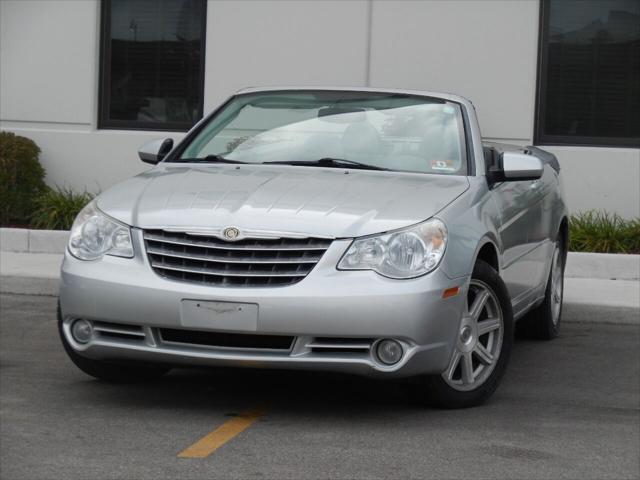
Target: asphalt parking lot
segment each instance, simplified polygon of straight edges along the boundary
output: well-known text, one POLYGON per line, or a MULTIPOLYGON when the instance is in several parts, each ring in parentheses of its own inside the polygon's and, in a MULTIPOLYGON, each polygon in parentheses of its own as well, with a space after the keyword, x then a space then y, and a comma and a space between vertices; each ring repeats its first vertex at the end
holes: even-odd
POLYGON ((640 478, 640 327, 575 322, 590 317, 622 318, 640 314, 637 310, 602 308, 568 309, 561 337, 553 342, 516 341, 510 367, 501 387, 487 406, 461 411, 442 411, 425 408, 412 401, 404 384, 325 374, 243 370, 177 370, 157 382, 134 385, 112 385, 89 379, 70 363, 59 344, 55 324, 55 301, 53 297, 0 296, 0 475, 2 479, 79 478, 278 478, 640 478), (204 436, 247 411, 260 411, 247 428, 205 458, 185 458, 178 456, 204 436))

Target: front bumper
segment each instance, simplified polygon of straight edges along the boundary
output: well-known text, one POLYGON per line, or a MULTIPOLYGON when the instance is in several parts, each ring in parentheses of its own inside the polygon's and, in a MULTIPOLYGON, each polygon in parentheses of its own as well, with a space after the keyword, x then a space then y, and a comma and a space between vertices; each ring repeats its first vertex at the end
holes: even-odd
MULTIPOLYGON (((349 244, 349 240, 335 240, 312 272, 297 284, 281 287, 243 288, 214 287, 173 281, 159 276, 150 267, 144 249, 141 230, 132 229, 135 257, 131 259, 107 256, 97 261, 79 261, 67 253, 62 266, 60 300, 63 328, 67 341, 80 355, 95 359, 161 362, 176 365, 219 365, 275 368, 328 370, 368 375, 403 376, 442 372, 447 366, 458 333, 468 278, 450 279, 439 269, 425 276, 410 280, 392 280, 369 271, 337 271, 336 265, 349 244), (226 328, 225 332, 257 335, 284 335, 294 337, 291 348, 277 351, 268 349, 216 347, 164 341, 160 333, 162 328, 186 329, 181 313, 181 301, 188 300, 252 303, 258 306, 257 326, 251 332, 226 328), (95 335, 88 344, 79 344, 72 339, 69 328, 72 321, 79 318, 100 322, 141 331, 136 338, 124 335, 95 335), (375 341, 391 337, 402 344, 404 352, 401 361, 391 367, 382 363, 374 355, 375 341), (442 290, 456 286, 461 287, 460 294, 442 300, 442 290), (356 349, 341 348, 351 340, 357 345, 356 349)), ((205 326, 198 330, 213 330, 205 326)))

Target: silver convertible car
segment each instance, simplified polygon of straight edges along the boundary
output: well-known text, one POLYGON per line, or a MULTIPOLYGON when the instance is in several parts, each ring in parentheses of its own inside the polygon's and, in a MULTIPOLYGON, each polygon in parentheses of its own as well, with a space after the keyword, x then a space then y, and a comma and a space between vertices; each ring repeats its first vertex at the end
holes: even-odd
POLYGON ((194 127, 178 144, 167 138, 143 145, 138 156, 154 167, 103 192, 79 214, 73 226, 62 268, 59 317, 61 340, 72 361, 87 374, 111 381, 133 381, 158 376, 177 366, 219 366, 325 370, 390 378, 410 378, 421 399, 441 407, 454 408, 481 404, 495 391, 508 363, 516 324, 525 333, 547 340, 557 335, 562 309, 564 267, 567 248, 567 215, 556 156, 536 148, 483 143, 473 105, 461 96, 417 91, 357 88, 261 88, 240 91, 194 127))

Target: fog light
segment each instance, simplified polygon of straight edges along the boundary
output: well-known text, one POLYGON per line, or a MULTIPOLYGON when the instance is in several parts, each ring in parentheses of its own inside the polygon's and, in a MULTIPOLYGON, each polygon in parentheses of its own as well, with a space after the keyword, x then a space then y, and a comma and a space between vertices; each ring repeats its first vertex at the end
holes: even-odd
POLYGON ((399 342, 391 339, 384 339, 377 343, 376 354, 379 360, 383 363, 389 365, 393 365, 400 361, 402 357, 403 353, 403 349, 399 342))
POLYGON ((79 343, 87 343, 91 339, 93 332, 92 326, 90 322, 84 319, 79 319, 74 322, 71 327, 71 332, 74 339, 79 343))

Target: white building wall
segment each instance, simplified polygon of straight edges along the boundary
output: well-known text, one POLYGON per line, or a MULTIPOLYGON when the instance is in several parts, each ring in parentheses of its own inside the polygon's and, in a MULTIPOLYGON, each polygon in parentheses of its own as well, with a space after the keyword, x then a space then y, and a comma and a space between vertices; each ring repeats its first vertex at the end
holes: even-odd
POLYGON ((240 88, 252 86, 293 85, 366 85, 368 54, 369 1, 365 0, 348 1, 308 0, 297 2, 286 0, 273 1, 257 0, 208 1, 207 27, 205 112, 211 110, 240 88))
POLYGON ((477 110, 483 136, 488 137, 531 142, 533 119, 537 54, 538 0, 503 1, 498 0, 426 1, 389 1, 374 2, 372 32, 371 83, 376 86, 391 86, 457 93, 471 99, 477 110))
POLYGON ((96 26, 96 2, 80 2, 71 0, 54 2, 44 1, 12 1, 0 3, 0 28, 2 36, 0 46, 0 99, 1 117, 3 121, 32 122, 45 122, 57 124, 90 125, 93 119, 95 82, 94 62, 94 49, 96 26))
MULTIPOLYGON (((524 144, 532 144, 535 99, 539 0, 506 1, 502 0, 357 1, 220 1, 208 0, 204 111, 209 111, 236 90, 247 86, 288 84, 311 85, 364 85, 449 91, 465 95, 475 103, 485 138, 524 144)), ((42 149, 41 157, 49 183, 97 192, 148 167, 137 160, 136 148, 149 139, 169 136, 178 140, 183 134, 155 132, 97 130, 97 118, 100 4, 98 0, 0 0, 0 127, 33 139, 42 149)), ((640 216, 640 149, 569 147, 548 147, 560 158, 569 204, 573 211, 602 208, 630 217, 640 216)))

